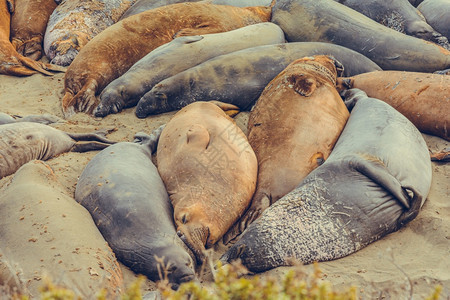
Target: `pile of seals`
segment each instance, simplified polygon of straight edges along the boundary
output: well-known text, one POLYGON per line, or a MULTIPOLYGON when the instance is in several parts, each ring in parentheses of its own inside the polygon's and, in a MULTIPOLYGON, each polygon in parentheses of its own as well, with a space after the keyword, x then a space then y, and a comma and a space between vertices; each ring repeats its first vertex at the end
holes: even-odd
MULTIPOLYGON (((36 295, 38 286, 25 283, 41 267, 55 276, 73 264, 62 259, 59 264, 46 264, 39 243, 29 250, 36 256, 10 250, 20 242, 12 237, 20 220, 11 212, 36 202, 29 195, 18 196, 26 174, 43 178, 33 183, 49 195, 50 206, 82 204, 70 212, 91 215, 80 230, 96 242, 88 246, 72 236, 69 222, 44 225, 46 219, 55 216, 53 210, 43 209, 30 226, 41 224, 42 234, 55 235, 55 243, 74 240, 66 249, 86 254, 86 265, 97 264, 104 273, 92 284, 67 276, 60 281, 70 287, 77 286, 77 295, 90 297, 103 286, 112 297, 121 292, 122 276, 115 257, 136 272, 156 281, 165 277, 176 290, 181 283, 196 280, 195 267, 206 261, 206 250, 221 240, 235 242, 221 258, 224 263, 239 259, 250 271, 259 272, 298 261, 306 263, 336 259, 351 254, 403 226, 417 215, 427 196, 431 185, 431 164, 428 149, 419 131, 449 140, 450 76, 431 73, 450 68, 450 53, 447 38, 434 30, 410 3, 371 1, 362 6, 353 1, 314 0, 240 1, 188 1, 65 1, 31 8, 34 1, 3 1, 0 12, 5 17, 0 25, 3 46, 0 55, 0 74, 27 75, 65 70, 52 64, 67 65, 61 111, 67 119, 78 111, 102 118, 134 106, 138 118, 179 109, 168 123, 151 134, 137 133, 134 142, 116 143, 105 138, 106 131, 87 134, 64 133, 45 124, 57 121, 48 116, 18 119, 0 113, 0 178, 13 174, 12 184, 5 187, 0 198, 0 213, 5 214, 0 239, 10 241, 8 248, 0 247, 0 281, 30 295, 36 295), (74 195, 65 195, 59 188, 50 168, 41 162, 66 151, 102 150, 85 167, 78 181, 74 195), (231 116, 242 110, 250 110, 247 135, 239 128, 231 116), (44 10, 33 28, 25 27, 24 15, 33 19, 39 10, 44 10), (36 62, 44 51, 53 64, 36 62), (59 226, 69 233, 56 236, 59 226)), ((448 150, 433 157, 448 161, 448 150)), ((100 272, 89 267, 93 275, 100 272)))

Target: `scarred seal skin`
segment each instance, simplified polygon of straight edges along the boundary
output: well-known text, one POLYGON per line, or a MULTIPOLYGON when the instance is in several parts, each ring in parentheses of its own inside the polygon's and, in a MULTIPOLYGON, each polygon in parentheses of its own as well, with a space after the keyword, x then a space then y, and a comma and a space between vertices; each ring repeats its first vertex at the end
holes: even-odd
POLYGON ((88 164, 81 175, 75 191, 75 200, 88 209, 102 234, 120 261, 134 271, 145 275, 154 281, 160 280, 159 275, 157 258, 162 259, 169 272, 168 279, 174 289, 182 283, 195 279, 192 260, 183 242, 177 235, 173 220, 173 210, 166 190, 156 168, 151 161, 151 153, 155 149, 159 136, 139 133, 135 143, 122 142, 113 145, 97 154, 88 164))
POLYGON ((99 96, 100 102, 94 111, 94 116, 103 117, 111 113, 118 113, 124 108, 135 106, 141 97, 159 82, 165 79, 214 57, 243 49, 263 45, 284 43, 284 33, 276 24, 266 22, 247 26, 227 32, 197 36, 189 36, 176 38, 172 41, 157 48, 145 56, 131 67, 125 74, 110 83, 99 96))
POLYGON ((0 74, 3 74, 17 76, 27 76, 35 74, 39 72, 46 75, 53 75, 48 71, 63 72, 66 70, 58 66, 35 61, 18 53, 10 41, 11 14, 14 13, 15 7, 15 0, 0 0, 0 74))
POLYGON ((334 0, 363 14, 375 21, 397 31, 419 38, 433 42, 443 47, 448 50, 450 50, 450 45, 446 37, 444 36, 427 23, 423 15, 413 6, 406 0, 379 1, 375 0, 365 0, 361 1, 355 0, 334 0))
POLYGON ((269 82, 293 61, 306 56, 317 55, 331 55, 344 65, 344 74, 358 74, 378 70, 382 70, 374 62, 362 55, 350 49, 328 43, 308 43, 291 43, 254 47, 219 56, 179 73, 160 82, 140 99, 136 109, 136 115, 140 118, 145 118, 146 116, 179 109, 190 103, 197 101, 207 101, 213 99, 235 105, 244 110, 250 109, 269 82))
POLYGON ((81 134, 67 133, 56 129, 47 125, 29 122, 17 122, 15 123, 0 125, 0 178, 12 174, 16 171, 23 165, 28 162, 35 159, 40 160, 46 160, 62 153, 71 151, 76 152, 81 152, 104 149, 114 142, 110 141, 96 133, 86 134, 81 134), (82 144, 81 141, 91 141, 82 144))
POLYGON ((443 0, 424 0, 417 8, 423 15, 427 21, 432 27, 445 36, 450 40, 450 2, 443 0))
POLYGON ((57 6, 56 0, 15 0, 16 4, 16 8, 11 20, 11 40, 13 45, 19 54, 34 60, 39 60, 43 54, 43 39, 49 17, 57 6))
POLYGON ((232 246, 220 260, 227 262, 240 258, 243 264, 252 271, 258 272, 289 264, 296 260, 306 264, 316 261, 326 261, 340 258, 353 253, 401 227, 416 217, 428 194, 431 184, 431 164, 427 146, 420 133, 413 124, 389 105, 379 100, 369 98, 357 88, 344 92, 349 104, 355 104, 348 121, 331 154, 324 164, 311 172, 297 188, 282 198, 264 212, 261 217, 250 225, 237 243, 232 246))
POLYGON ((250 113, 248 124, 248 139, 258 159, 258 172, 257 187, 250 206, 243 217, 230 230, 224 238, 225 243, 241 232, 266 209, 272 204, 291 191, 313 170, 320 165, 327 159, 347 121, 349 114, 348 110, 335 88, 337 73, 334 59, 327 56, 316 56, 299 59, 293 62, 270 82, 264 90, 250 113))
POLYGON ((450 142, 450 76, 435 74, 411 72, 393 71, 376 71, 345 78, 338 78, 338 87, 340 90, 352 88, 357 88, 365 91, 369 97, 380 99, 393 107, 411 121, 421 132, 441 137, 450 142))
POLYGON ((270 19, 271 7, 249 7, 243 8, 221 5, 214 5, 206 3, 178 3, 150 10, 127 18, 109 27, 91 41, 77 56, 67 71, 65 78, 65 94, 62 100, 63 113, 67 117, 78 111, 91 113, 98 104, 96 97, 110 82, 123 74, 135 63, 151 51, 165 43, 169 42, 176 36, 198 35, 228 31, 256 23, 266 22, 270 19))
POLYGON ((384 70, 397 70, 419 72, 432 72, 450 67, 450 51, 432 43, 400 33, 384 26, 357 12, 352 9, 332 0, 278 0, 274 7, 271 21, 280 26, 285 33, 288 42, 327 42, 344 46, 352 49, 366 56, 377 64, 384 70))
POLYGON ((69 66, 80 50, 94 37, 108 27, 116 23, 125 11, 133 4, 135 0, 92 0, 88 1, 82 0, 64 0, 53 12, 49 19, 44 38, 44 51, 51 63, 63 66, 69 66))
POLYGON ((168 122, 161 135, 157 152, 158 170, 169 194, 174 210, 174 218, 178 234, 194 253, 198 263, 204 262, 204 250, 214 245, 242 214, 249 204, 256 187, 257 171, 257 159, 244 134, 231 118, 226 115, 219 107, 214 104, 206 102, 196 102, 182 109, 168 122))
POLYGON ((0 245, 0 283, 14 289, 22 295, 26 295, 33 299, 40 299, 42 286, 46 279, 60 287, 66 288, 74 292, 76 298, 85 299, 95 299, 99 291, 104 289, 106 298, 115 299, 120 296, 123 285, 122 273, 114 254, 107 244, 92 220, 89 212, 67 195, 64 187, 60 185, 55 175, 50 167, 41 161, 31 161, 20 168, 6 187, 0 191, 0 237, 2 241, 0 245))

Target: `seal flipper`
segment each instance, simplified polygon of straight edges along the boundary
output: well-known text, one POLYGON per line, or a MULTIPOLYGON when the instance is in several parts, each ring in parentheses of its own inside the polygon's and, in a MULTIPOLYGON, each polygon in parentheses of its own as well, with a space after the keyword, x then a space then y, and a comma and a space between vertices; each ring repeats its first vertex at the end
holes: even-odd
POLYGON ((220 31, 217 27, 216 30, 211 29, 214 28, 208 23, 202 23, 193 28, 184 28, 175 33, 173 37, 174 39, 178 37, 189 36, 195 36, 199 35, 215 33, 219 33, 220 31))
POLYGON ((89 112, 90 114, 97 102, 95 95, 97 88, 97 81, 94 79, 88 79, 79 92, 74 95, 72 91, 68 90, 65 94, 62 100, 62 106, 65 117, 69 117, 77 112, 89 112))
POLYGON ((102 131, 98 131, 91 133, 66 133, 69 137, 76 141, 96 141, 102 143, 112 145, 110 144, 115 144, 116 142, 108 140, 105 136, 106 133, 110 133, 116 129, 108 129, 110 130, 102 131))
POLYGON ((448 162, 450 161, 450 147, 449 147, 439 152, 430 154, 431 161, 448 162))
POLYGON ((356 158, 352 158, 349 162, 349 166, 353 168, 357 171, 366 176, 379 185, 396 198, 400 205, 409 210, 411 208, 411 204, 412 200, 408 194, 406 190, 407 188, 403 187, 397 179, 391 174, 382 161, 375 157, 370 156, 366 155, 362 155, 356 158))
POLYGON ((136 143, 143 145, 147 145, 151 153, 153 153, 156 151, 158 142, 162 132, 166 125, 165 123, 164 125, 162 125, 156 129, 149 135, 143 132, 139 132, 135 134, 134 138, 135 138, 133 142, 136 143))
POLYGON ((186 133, 186 143, 194 147, 198 147, 202 149, 206 149, 209 145, 210 141, 210 135, 207 129, 203 126, 199 124, 195 124, 190 127, 186 133))
POLYGON ((239 113, 240 112, 240 108, 235 105, 228 103, 223 102, 215 100, 213 100, 207 101, 216 105, 224 111, 228 116, 233 117, 239 113))
POLYGON ((85 152, 98 150, 102 150, 106 148, 112 144, 99 142, 95 141, 92 141, 94 142, 82 143, 78 143, 80 142, 75 143, 71 149, 69 150, 72 152, 85 152))
POLYGON ((255 197, 253 199, 251 205, 242 217, 238 219, 238 220, 228 231, 223 237, 223 243, 226 245, 234 240, 253 222, 261 215, 263 211, 269 207, 272 203, 271 197, 263 193, 262 197, 259 198, 255 197))

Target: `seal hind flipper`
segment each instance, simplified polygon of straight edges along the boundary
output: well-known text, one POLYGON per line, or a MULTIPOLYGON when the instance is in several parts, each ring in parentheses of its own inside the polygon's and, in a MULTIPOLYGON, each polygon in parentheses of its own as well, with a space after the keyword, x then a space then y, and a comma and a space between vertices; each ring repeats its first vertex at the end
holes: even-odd
POLYGON ((173 37, 174 39, 178 37, 191 36, 196 36, 205 34, 216 33, 220 31, 216 30, 216 31, 211 29, 212 27, 207 23, 203 23, 198 25, 194 28, 184 28, 175 33, 173 37))
POLYGON ((407 188, 402 186, 400 182, 392 175, 381 160, 376 157, 365 155, 360 154, 360 156, 353 158, 349 161, 349 165, 362 174, 366 176, 376 183, 382 187, 396 198, 400 205, 407 209, 411 208, 412 199, 408 194, 406 190, 407 188))
POLYGON ((233 117, 239 113, 240 112, 240 108, 237 106, 232 104, 214 100, 207 101, 216 105, 224 111, 228 116, 233 117))
POLYGON ((31 70, 23 66, 18 65, 16 66, 8 67, 6 68, 0 65, 0 74, 4 74, 16 76, 29 76, 38 73, 37 71, 31 70), (1 70, 4 69, 4 71, 1 70))
POLYGON ((102 132, 100 131, 96 131, 98 132, 90 133, 66 133, 69 137, 78 142, 83 141, 95 141, 100 142, 106 144, 112 144, 116 143, 116 142, 108 140, 108 139, 104 137, 102 132))
POLYGON ((70 152, 85 152, 98 150, 102 150, 106 148, 112 144, 108 143, 105 143, 94 141, 90 142, 76 142, 70 150, 70 152))
POLYGON ((149 135, 143 132, 139 132, 135 134, 133 143, 137 143, 143 145, 147 145, 152 153, 156 152, 158 142, 162 132, 166 125, 167 124, 162 125, 156 129, 149 135))

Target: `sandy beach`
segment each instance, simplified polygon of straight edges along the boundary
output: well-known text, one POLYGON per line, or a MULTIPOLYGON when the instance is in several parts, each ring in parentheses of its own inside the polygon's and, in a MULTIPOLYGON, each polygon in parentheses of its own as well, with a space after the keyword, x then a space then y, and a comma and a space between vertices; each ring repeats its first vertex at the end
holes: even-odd
MULTIPOLYGON (((414 299, 423 299, 431 294, 436 285, 443 285, 442 299, 450 299, 450 164, 432 162, 433 177, 431 190, 425 203, 417 218, 398 231, 387 236, 350 256, 334 261, 318 263, 324 274, 324 278, 338 287, 358 286, 359 294, 363 299, 408 299, 411 293, 414 299)), ((16 77, 0 75, 0 112, 22 116, 48 113, 63 118, 60 100, 63 94, 64 74, 57 74, 51 77, 38 74, 28 77, 16 77)), ((116 141, 132 141, 135 133, 141 131, 149 133, 169 120, 173 113, 167 113, 139 120, 134 114, 134 107, 117 114, 102 118, 94 118, 83 113, 76 114, 63 123, 55 124, 54 127, 67 132, 89 132, 104 128, 117 128, 114 132, 108 135, 109 139, 116 141)), ((47 161, 48 165, 53 169, 60 182, 67 189, 67 194, 73 197, 77 181, 85 166, 97 152, 93 151, 85 153, 65 153, 47 161)), ((449 142, 433 136, 423 135, 431 151, 441 150, 450 146, 449 142)), ((246 133, 246 122, 249 114, 244 112, 235 117, 238 124, 246 133)), ((135 280, 135 274, 122 265, 126 284, 135 280)), ((290 268, 278 268, 265 273, 280 275, 290 268)), ((226 247, 216 244, 214 256, 219 257, 226 247)), ((0 188, 6 185, 11 179, 13 175, 0 179, 0 188)), ((153 289, 154 285, 148 281, 144 289, 153 289)), ((209 276, 204 276, 205 282, 209 276)), ((311 269, 312 265, 305 268, 311 269)))

